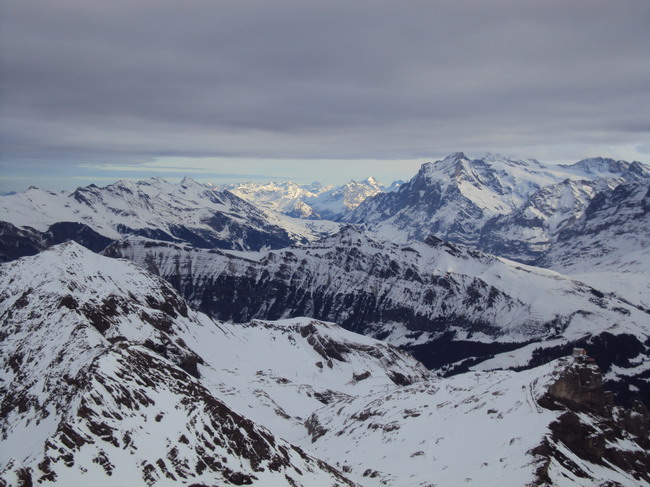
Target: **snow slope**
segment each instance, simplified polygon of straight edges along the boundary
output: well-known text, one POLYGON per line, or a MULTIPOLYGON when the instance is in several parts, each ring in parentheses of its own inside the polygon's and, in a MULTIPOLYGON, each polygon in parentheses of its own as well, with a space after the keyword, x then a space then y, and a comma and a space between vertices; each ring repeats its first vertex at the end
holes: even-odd
POLYGON ((384 190, 383 186, 373 178, 370 177, 362 181, 352 181, 340 186, 324 186, 316 182, 306 185, 301 185, 291 182, 270 183, 266 184, 242 183, 224 186, 224 188, 256 205, 268 208, 287 215, 300 218, 338 220, 346 213, 355 208, 367 198, 384 190))
MULTIPOLYGON (((559 412, 540 407, 540 400, 568 366, 566 362, 556 362, 525 372, 498 371, 487 373, 467 373, 436 382, 419 384, 395 391, 384 391, 325 407, 316 412, 312 421, 322 427, 312 434, 312 451, 325 458, 339 457, 344 468, 354 479, 369 485, 436 486, 515 486, 538 485, 545 480, 550 482, 542 485, 590 487, 607 479, 622 485, 645 485, 647 480, 635 479, 630 471, 622 471, 605 462, 586 461, 565 447, 562 455, 534 455, 541 451, 539 439, 544 438, 556 448, 562 448, 564 439, 554 438, 550 431, 552 423, 558 420, 559 412)), ((643 451, 640 444, 632 442, 628 445, 635 454, 643 451)), ((582 420, 593 424, 594 420, 585 415, 582 420)))
POLYGON ((647 312, 618 298, 552 271, 523 265, 432 238, 428 242, 402 246, 373 239, 354 227, 346 227, 341 233, 306 246, 253 254, 205 250, 135 238, 114 244, 106 250, 106 255, 128 258, 166 279, 195 307, 218 319, 246 322, 252 319, 278 319, 301 316, 336 322, 351 330, 378 338, 410 351, 428 367, 464 370, 468 365, 491 358, 496 354, 521 350, 508 366, 527 366, 534 358, 533 351, 537 348, 567 347, 553 353, 566 353, 572 343, 608 333, 612 336, 629 335, 636 345, 644 343, 650 335, 647 312))
POLYGON ((217 191, 209 185, 204 185, 187 178, 176 186, 158 178, 138 182, 121 181, 102 188, 92 185, 69 192, 55 192, 31 188, 23 193, 0 197, 0 210, 3 220, 18 227, 30 227, 41 232, 47 232, 52 225, 61 222, 74 222, 85 225, 105 237, 116 240, 125 235, 142 235, 170 241, 186 241, 205 248, 253 249, 282 247, 296 242, 317 238, 321 233, 330 231, 337 225, 308 223, 256 207, 227 191, 217 191))
POLYGON ((573 165, 548 166, 533 160, 516 160, 489 154, 482 158, 472 160, 459 151, 442 160, 424 164, 416 176, 393 193, 382 193, 368 199, 355 210, 344 217, 344 221, 363 224, 381 238, 403 243, 413 240, 425 240, 430 234, 445 240, 476 246, 483 250, 502 256, 530 263, 547 248, 552 237, 571 218, 578 218, 596 191, 614 187, 622 182, 645 180, 650 179, 650 169, 641 163, 598 159, 583 160, 573 165))
POLYGON ((597 370, 560 361, 527 371, 472 372, 445 379, 436 378, 411 358, 392 347, 329 324, 303 318, 276 322, 255 321, 245 325, 219 323, 191 310, 166 283, 129 263, 100 256, 69 242, 30 257, 0 266, 0 312, 3 316, 0 349, 3 447, 0 451, 0 478, 9 485, 175 485, 353 485, 346 476, 364 486, 395 485, 547 485, 560 487, 608 482, 626 486, 648 486, 648 473, 638 466, 648 462, 647 447, 637 428, 625 426, 634 418, 649 419, 640 405, 629 414, 603 403, 597 370), (576 435, 593 439, 582 448, 570 441, 576 435), (593 449, 602 445, 602 459, 594 458, 593 449))
POLYGON ((82 485, 186 485, 195 484, 324 485, 352 485, 338 471, 278 438, 265 429, 232 410, 201 382, 198 365, 207 363, 182 339, 209 340, 216 347, 225 332, 209 319, 190 310, 166 283, 146 274, 132 264, 103 258, 73 243, 66 243, 33 257, 21 259, 1 267, 0 284, 2 291, 3 338, 0 350, 2 361, 2 447, 0 455, 0 475, 11 485, 31 479, 37 484, 82 485))

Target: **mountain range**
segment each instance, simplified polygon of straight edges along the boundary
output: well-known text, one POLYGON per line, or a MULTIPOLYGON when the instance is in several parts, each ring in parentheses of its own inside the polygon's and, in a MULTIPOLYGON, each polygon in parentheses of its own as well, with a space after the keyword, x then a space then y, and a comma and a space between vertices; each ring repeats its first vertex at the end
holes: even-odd
POLYGON ((306 185, 301 185, 291 182, 261 184, 251 183, 242 183, 227 185, 222 187, 250 202, 290 216, 299 218, 339 220, 346 214, 361 204, 364 200, 381 192, 393 192, 400 186, 401 181, 396 181, 386 188, 373 178, 373 176, 361 181, 351 181, 340 186, 324 186, 317 182, 306 185))
POLYGON ((650 361, 650 168, 642 163, 596 158, 559 166, 489 154, 476 160, 458 153, 424 165, 411 180, 384 187, 372 178, 335 187, 281 183, 214 186, 186 178, 176 185, 159 178, 54 192, 35 188, 0 197, 0 376, 1 418, 0 485, 283 485, 384 485, 627 486, 650 485, 650 361))
MULTIPOLYGON (((226 190, 218 190, 185 177, 179 184, 171 184, 158 177, 138 182, 120 181, 102 188, 92 185, 69 192, 57 192, 32 188, 22 193, 1 197, 0 204, 3 222, 0 255, 6 260, 17 257, 16 253, 29 246, 35 249, 45 248, 50 244, 72 239, 94 250, 126 235, 137 235, 173 242, 187 242, 202 248, 224 248, 244 250, 258 250, 264 248, 280 248, 296 243, 314 239, 338 226, 334 223, 323 221, 314 222, 291 218, 255 206, 226 190)), ((22 254, 30 255, 32 251, 22 254)))
POLYGON ((2 331, 0 362, 3 377, 1 479, 8 485, 117 485, 405 485, 559 485, 648 485, 647 410, 638 402, 628 411, 615 407, 601 386, 602 377, 596 366, 560 360, 522 372, 505 371, 471 372, 440 379, 397 348, 316 320, 304 318, 276 322, 256 321, 240 325, 215 321, 191 308, 167 283, 127 261, 101 257, 71 241, 0 267, 2 331), (589 444, 575 439, 589 435, 589 444))

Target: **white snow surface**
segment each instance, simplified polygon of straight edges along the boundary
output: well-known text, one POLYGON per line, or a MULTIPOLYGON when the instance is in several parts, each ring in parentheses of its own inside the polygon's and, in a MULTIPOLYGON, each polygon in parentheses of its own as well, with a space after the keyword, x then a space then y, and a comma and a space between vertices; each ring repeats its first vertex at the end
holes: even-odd
MULTIPOLYGON (((549 425, 561 412, 542 409, 536 401, 566 364, 560 361, 524 372, 500 371, 467 373, 447 379, 435 378, 412 358, 381 342, 342 330, 337 325, 301 318, 276 322, 256 321, 242 325, 216 322, 188 308, 167 284, 129 262, 101 257, 72 242, 0 267, 0 312, 6 337, 0 344, 1 384, 10 412, 2 421, 3 447, 0 451, 0 478, 15 484, 21 467, 32 468, 36 477, 55 474, 55 485, 158 485, 223 484, 228 470, 254 476, 254 486, 288 485, 287 475, 299 486, 346 485, 345 478, 314 457, 329 463, 362 486, 491 485, 518 487, 532 481, 541 460, 530 451, 547 437, 549 425), (193 378, 178 366, 186 358, 197 358, 199 377, 193 378), (194 468, 209 458, 218 461, 222 467, 194 468), (12 397, 23 400, 25 407, 11 406, 12 397), (267 454, 283 465, 272 469, 267 454), (300 445, 309 456, 290 445, 300 445)), ((586 464, 594 479, 616 481, 625 486, 648 484, 612 467, 586 464)), ((550 473, 554 486, 588 485, 586 479, 572 480, 563 465, 551 462, 550 473)), ((626 440, 615 446, 623 451, 639 447, 626 440)), ((566 457, 585 466, 585 462, 567 449, 566 457)))
MULTIPOLYGON (((543 221, 535 223, 538 228, 531 233, 527 231, 528 225, 522 227, 505 225, 508 219, 501 222, 505 232, 500 238, 508 240, 508 231, 517 233, 515 240, 528 241, 532 244, 539 240, 539 251, 548 247, 548 233, 553 234, 571 218, 579 218, 595 188, 613 187, 625 181, 650 178, 649 168, 637 162, 631 163, 601 159, 587 160, 571 165, 545 165, 535 160, 518 160, 498 155, 488 154, 482 158, 471 159, 460 151, 438 161, 425 163, 415 177, 401 186, 397 192, 383 194, 367 200, 343 219, 347 221, 364 224, 380 238, 402 243, 414 240, 423 240, 431 234, 447 240, 475 245, 486 236, 480 233, 489 220, 511 216, 531 220, 538 216, 543 221)), ((506 253, 511 258, 520 258, 516 253, 506 253)))
POLYGON ((337 220, 347 212, 355 208, 367 198, 383 191, 385 187, 372 177, 370 177, 362 181, 353 180, 340 186, 329 185, 325 186, 315 182, 309 185, 299 185, 293 182, 275 182, 264 184, 259 184, 249 182, 222 186, 237 195, 257 205, 271 209, 281 213, 301 218, 312 218, 337 220))
POLYGON ((187 177, 178 184, 171 184, 160 177, 136 182, 122 180, 102 188, 92 185, 69 192, 64 191, 58 192, 31 188, 24 192, 0 197, 0 211, 3 220, 19 227, 28 226, 40 231, 45 231, 55 222, 77 222, 88 226, 100 234, 112 239, 120 239, 125 231, 119 228, 124 227, 133 230, 160 230, 173 236, 173 226, 183 226, 208 232, 225 240, 231 238, 229 226, 217 231, 209 222, 214 215, 224 215, 231 220, 254 230, 265 231, 270 227, 275 231, 284 229, 295 241, 315 239, 336 229, 337 225, 330 222, 306 222, 262 208, 256 208, 228 191, 218 191, 213 186, 199 183, 187 177))
MULTIPOLYGON (((317 293, 325 288, 342 295, 370 294, 383 302, 408 306, 414 313, 433 319, 465 317, 469 321, 488 323, 500 340, 518 342, 560 333, 567 339, 576 339, 596 332, 629 333, 639 336, 647 336, 647 314, 612 296, 596 297, 601 294, 582 283, 550 270, 529 266, 478 252, 459 245, 414 243, 406 247, 374 239, 356 228, 346 227, 342 232, 307 246, 259 253, 215 252, 139 238, 128 238, 119 247, 119 254, 167 278, 173 277, 183 268, 181 287, 192 286, 198 300, 202 295, 202 284, 222 276, 253 276, 260 281, 269 275, 286 285, 317 293), (467 296, 473 293, 481 296, 474 303, 467 296)), ((388 342, 402 346, 425 342, 427 335, 408 338, 403 329, 392 321, 366 324, 388 342)), ((468 340, 483 341, 479 332, 468 340)), ((344 309, 338 317, 347 316, 344 309)), ((287 308, 285 318, 292 311, 287 308)))

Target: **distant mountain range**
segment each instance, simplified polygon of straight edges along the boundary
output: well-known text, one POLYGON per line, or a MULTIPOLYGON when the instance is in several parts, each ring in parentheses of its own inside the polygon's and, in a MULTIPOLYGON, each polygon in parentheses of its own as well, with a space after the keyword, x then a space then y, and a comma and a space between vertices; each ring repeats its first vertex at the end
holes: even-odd
MULTIPOLYGON (((25 192, 0 198, 0 210, 4 222, 0 242, 0 255, 6 260, 17 257, 21 248, 43 249, 50 244, 72 239, 95 250, 108 241, 118 240, 127 235, 136 235, 173 242, 187 242, 202 248, 223 248, 243 250, 258 250, 264 248, 280 248, 296 243, 315 239, 339 227, 334 223, 305 221, 294 219, 257 207, 226 190, 219 190, 186 178, 178 184, 171 184, 158 177, 139 182, 121 181, 102 188, 92 185, 69 192, 57 192, 32 188, 25 192)), ((29 255, 35 253, 30 251, 21 255, 29 255)))
POLYGON ((412 179, 386 188, 373 179, 332 187, 285 182, 214 187, 186 178, 176 185, 159 178, 58 192, 36 189, 0 197, 0 439, 0 485, 210 485, 369 486, 485 485, 487 479, 514 486, 650 486, 650 167, 640 163, 597 158, 559 167, 489 155, 475 160, 456 152, 442 160, 424 164, 412 179))
POLYGON ((357 207, 367 198, 382 192, 391 192, 400 187, 401 181, 396 181, 386 188, 373 178, 370 177, 363 181, 352 181, 340 186, 324 186, 316 182, 306 185, 299 185, 289 182, 263 184, 249 183, 232 184, 222 187, 251 202, 293 217, 301 218, 339 220, 346 214, 357 207))

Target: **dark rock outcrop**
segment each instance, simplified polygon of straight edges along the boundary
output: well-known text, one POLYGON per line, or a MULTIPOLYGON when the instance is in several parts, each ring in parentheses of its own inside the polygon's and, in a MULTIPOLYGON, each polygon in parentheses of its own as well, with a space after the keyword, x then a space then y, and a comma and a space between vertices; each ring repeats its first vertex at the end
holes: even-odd
POLYGON ((650 439, 648 435, 650 420, 650 414, 644 404, 637 400, 630 411, 615 405, 612 394, 602 388, 602 374, 595 364, 574 363, 565 368, 543 397, 538 400, 539 404, 548 409, 564 411, 550 426, 550 433, 532 453, 543 459, 537 473, 538 479, 534 485, 548 485, 552 483, 549 471, 551 464, 555 465, 555 469, 564 470, 570 475, 585 479, 591 479, 594 473, 584 465, 593 464, 609 467, 613 465, 641 481, 650 482, 650 439))
POLYGON ((68 241, 74 241, 95 252, 100 252, 114 241, 98 233, 86 225, 74 222, 59 222, 52 225, 44 233, 29 227, 17 227, 8 222, 0 221, 0 262, 8 262, 26 256, 34 255, 47 248, 68 241))

